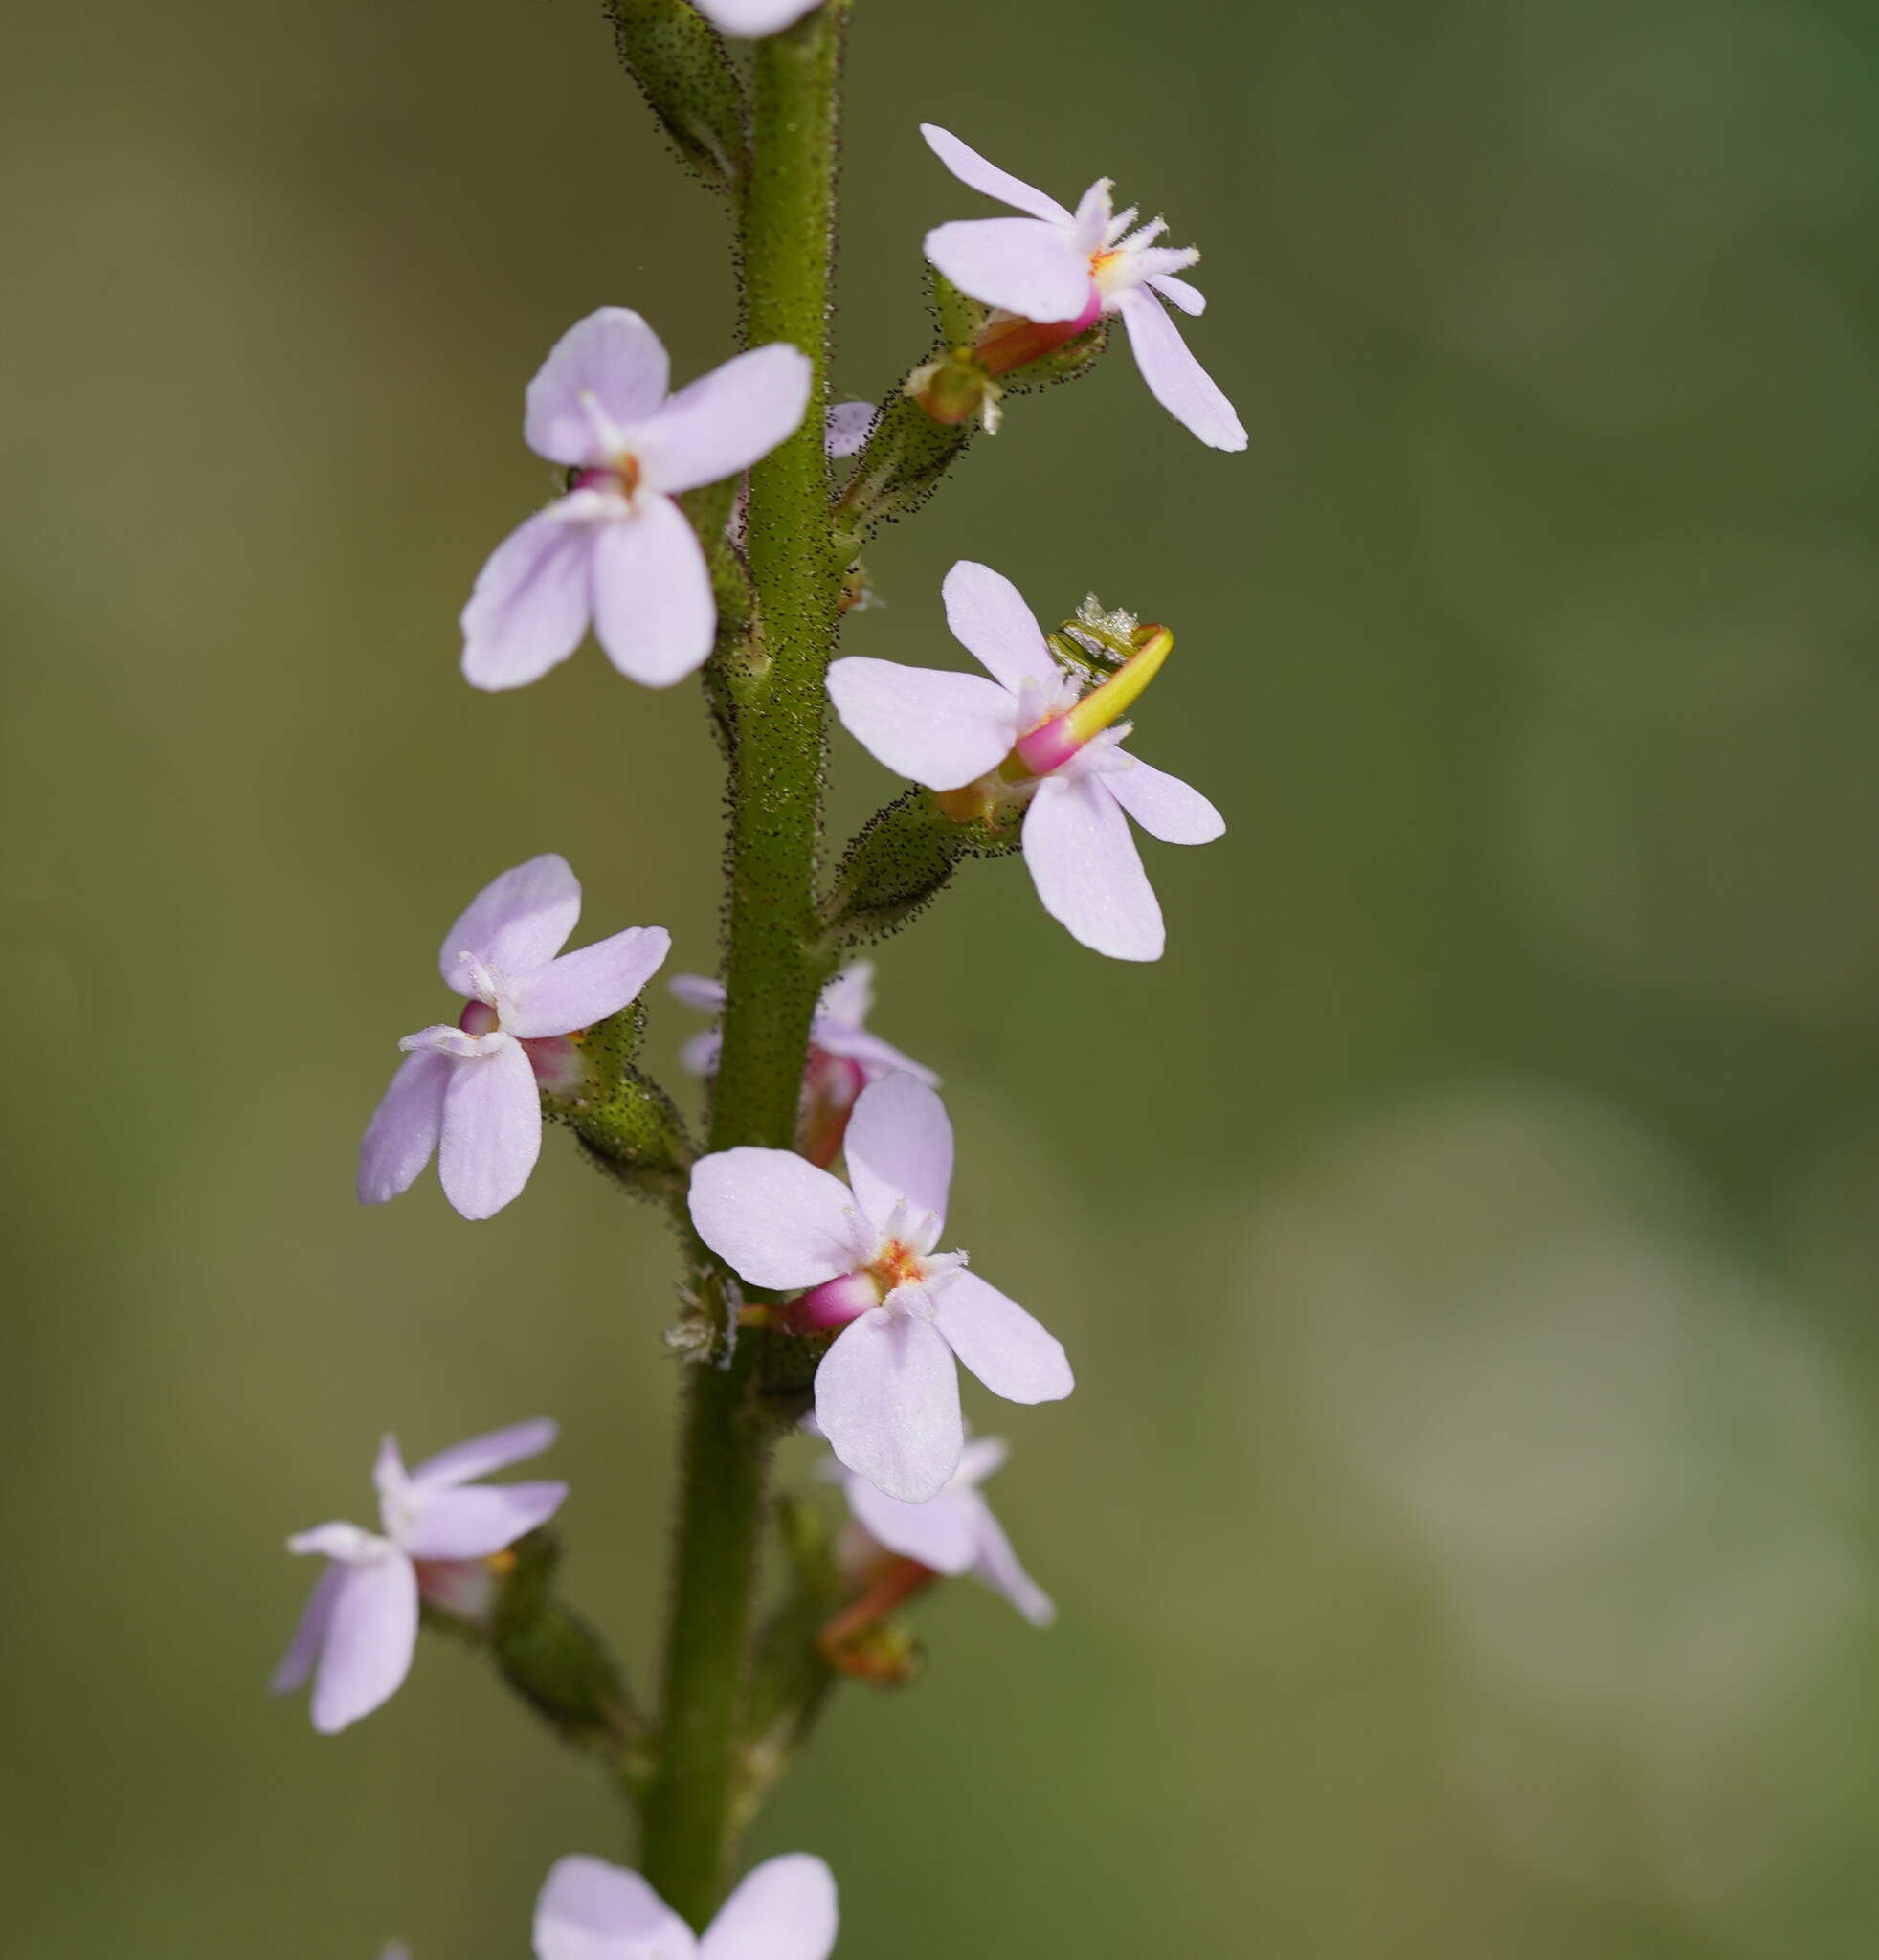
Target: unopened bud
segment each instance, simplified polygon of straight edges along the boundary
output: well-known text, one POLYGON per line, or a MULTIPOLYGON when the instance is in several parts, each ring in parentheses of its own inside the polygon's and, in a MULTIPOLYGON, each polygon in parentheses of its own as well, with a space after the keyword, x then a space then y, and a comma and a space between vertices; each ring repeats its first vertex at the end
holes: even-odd
POLYGON ((910 372, 904 386, 906 393, 934 421, 951 428, 975 422, 995 434, 1000 417, 999 403, 1002 391, 987 369, 968 348, 954 348, 910 372))
POLYGON ((675 1180, 683 1178, 693 1154, 681 1114, 664 1090, 631 1064, 644 1018, 644 1008, 637 1001, 606 1020, 566 1037, 574 1067, 552 1088, 544 1080, 544 1113, 564 1122, 576 1132, 592 1157, 631 1189, 655 1196, 666 1194, 675 1180))

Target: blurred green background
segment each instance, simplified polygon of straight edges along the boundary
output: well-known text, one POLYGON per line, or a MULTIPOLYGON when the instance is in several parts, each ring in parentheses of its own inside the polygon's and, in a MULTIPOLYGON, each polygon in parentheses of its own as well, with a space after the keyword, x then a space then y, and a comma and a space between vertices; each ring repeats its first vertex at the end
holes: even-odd
MULTIPOLYGON (((885 607, 850 621, 848 650, 949 663, 936 586, 954 557, 989 559, 1057 617, 1088 590, 1175 624, 1180 652, 1138 717, 1140 750, 1215 795, 1231 832, 1204 852, 1146 846, 1172 931, 1158 969, 1103 963, 1043 919, 1015 863, 981 866, 881 960, 879 1029, 943 1071, 962 1139, 958 1236, 1070 1345, 1082 1386, 1060 1409, 973 1408, 1017 1447, 994 1498, 1063 1620, 1043 1635, 968 1585, 921 1608, 930 1671, 905 1696, 848 1693, 751 1848, 816 1848, 839 1874, 848 1956, 1258 1954, 1327 1960, 1870 1956, 1879 1922, 1874 1454, 1879 1416, 1879 574, 1871 551, 1879 431, 1879 22, 1866 0, 1350 0, 1334 5, 858 0, 837 383, 872 397, 926 348, 918 237, 932 221, 988 213, 919 145, 925 117, 1065 197, 1101 172, 1206 251, 1192 343, 1249 425, 1245 457, 1205 452, 1153 408, 1120 351, 1091 382, 1015 406, 928 511, 870 555, 885 607)), ((592 651, 519 696, 480 697, 458 679, 456 613, 486 551, 550 486, 519 439, 522 386, 565 325, 607 301, 645 310, 688 377, 728 352, 732 300, 718 209, 667 163, 593 7, 343 0, 309 9, 100 3, 10 21, 4 95, 6 794, 8 1652, 0 1836, 11 1949, 37 1959, 371 1955, 395 1932, 424 1960, 521 1956, 540 1878, 564 1851, 627 1852, 608 1798, 459 1652, 428 1645, 406 1692, 337 1742, 261 1691, 312 1576, 281 1536, 366 1507, 379 1431, 420 1452, 536 1412, 562 1418, 570 1589, 647 1671, 671 1491, 673 1265, 661 1232, 551 1139, 526 1200, 472 1228, 426 1183, 391 1208, 354 1207, 352 1152, 404 1032, 436 1015, 436 942, 471 892, 524 856, 561 849, 587 884, 584 936, 665 922, 682 969, 713 964, 720 782, 696 693, 634 690, 592 651)), ((893 786, 843 738, 833 807, 842 835, 893 786)), ((652 1052, 669 1065, 691 1017, 661 1002, 652 1052)))

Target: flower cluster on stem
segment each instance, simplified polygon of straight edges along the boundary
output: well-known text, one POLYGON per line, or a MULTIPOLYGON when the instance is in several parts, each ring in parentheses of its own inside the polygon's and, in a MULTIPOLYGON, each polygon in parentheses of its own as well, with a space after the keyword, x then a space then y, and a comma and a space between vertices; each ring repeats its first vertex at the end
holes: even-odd
POLYGON ((1218 838, 1223 819, 1201 793, 1132 754, 1130 716, 1172 656, 1173 629, 1089 602, 1049 633, 1004 574, 961 558, 940 590, 948 625, 983 675, 835 657, 838 635, 871 597, 861 551, 875 528, 924 504, 1003 399, 1097 366, 1117 319, 1152 395, 1209 447, 1243 449, 1246 433, 1169 317, 1204 303, 1183 276, 1198 257, 1096 183, 1071 210, 930 124, 920 131, 953 175, 1018 214, 943 223, 925 238, 943 343, 881 406, 829 400, 841 60, 852 0, 608 0, 621 55, 683 161, 729 202, 744 299, 743 351, 674 391, 667 349, 638 311, 605 303, 564 333, 525 392, 524 440, 563 472, 559 493, 488 557, 461 616, 463 677, 490 692, 535 682, 593 635, 621 675, 660 690, 697 674, 728 768, 724 934, 716 976, 679 974, 670 991, 715 1023, 686 1044, 683 1066, 705 1085, 705 1145, 636 1059, 646 989, 671 949, 662 926, 631 926, 570 953, 582 888, 559 854, 533 856, 486 884, 445 935, 437 966, 461 1008, 398 1043, 405 1057, 364 1130, 356 1191, 371 1206, 408 1191, 435 1157, 447 1202, 466 1219, 489 1220, 522 1195, 554 1116, 625 1190, 665 1205, 682 1248, 684 1420, 662 1681, 645 1715, 602 1639, 561 1595, 560 1482, 484 1482, 555 1441, 545 1419, 481 1436, 409 1469, 389 1436, 377 1459, 378 1529, 329 1522, 288 1541, 325 1563, 273 1686, 312 1686, 312 1726, 331 1734, 383 1706, 408 1675, 424 1625, 487 1649, 498 1675, 564 1738, 602 1761, 638 1823, 638 1870, 582 1854, 554 1864, 535 1907, 537 1960, 827 1960, 839 1930, 835 1879, 817 1857, 772 1858, 731 1887, 737 1834, 787 1768, 839 1681, 905 1683, 921 1652, 897 1616, 936 1583, 971 1575, 1038 1627, 1056 1615, 981 1495, 1006 1447, 967 1434, 959 1370, 1014 1405, 1058 1403, 1075 1387, 1062 1344, 949 1241, 955 1140, 934 1071, 870 1029, 875 969, 837 954, 911 920, 968 859, 1020 852, 1044 909, 1085 946, 1114 959, 1157 959, 1166 929, 1130 826, 1182 845, 1218 838), (829 883, 820 862, 826 740, 831 714, 908 787, 862 828, 829 883), (849 1514, 833 1525, 802 1499, 771 1504, 772 1460, 812 1409, 849 1514), (785 1571, 764 1628, 755 1627, 765 1523, 781 1518, 785 1571))

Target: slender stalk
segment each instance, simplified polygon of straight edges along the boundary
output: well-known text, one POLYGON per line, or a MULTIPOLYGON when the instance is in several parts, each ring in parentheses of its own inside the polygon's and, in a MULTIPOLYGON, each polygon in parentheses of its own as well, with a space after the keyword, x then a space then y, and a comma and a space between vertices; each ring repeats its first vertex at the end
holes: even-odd
MULTIPOLYGON (((801 430, 751 471, 748 537, 762 650, 727 678, 730 745, 727 1006, 709 1146, 791 1147, 819 968, 807 947, 816 869, 825 730, 824 681, 838 613, 839 578, 831 546, 823 428, 838 149, 839 70, 848 0, 828 0, 796 27, 755 45, 751 163, 744 192, 741 237, 748 345, 788 340, 812 357, 816 382, 801 430)), ((663 1899, 701 1929, 723 1894, 735 1827, 740 1741, 768 1458, 774 1430, 757 1396, 762 1334, 747 1334, 725 1364, 690 1369, 659 1767, 644 1807, 643 1870, 663 1899)))

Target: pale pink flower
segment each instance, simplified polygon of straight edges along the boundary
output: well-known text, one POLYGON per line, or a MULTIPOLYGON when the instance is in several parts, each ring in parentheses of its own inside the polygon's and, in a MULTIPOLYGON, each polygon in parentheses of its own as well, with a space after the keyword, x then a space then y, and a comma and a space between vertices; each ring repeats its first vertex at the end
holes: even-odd
POLYGON ((636 312, 610 306, 579 322, 558 343, 527 389, 524 438, 539 455, 579 473, 570 492, 526 521, 490 556, 462 615, 464 674, 476 686, 498 690, 529 683, 575 652, 590 624, 618 671, 652 687, 669 686, 698 669, 712 649, 716 615, 705 552, 676 496, 739 473, 792 434, 805 413, 813 374, 807 355, 780 342, 744 353, 668 397, 669 358, 652 328, 636 312))
POLYGON ((469 1002, 458 1024, 430 1026, 399 1041, 407 1055, 370 1121, 361 1146, 357 1188, 361 1202, 380 1203, 406 1191, 436 1153, 444 1193, 465 1218, 485 1219, 520 1194, 539 1156, 542 1129, 538 1074, 559 1086, 549 1071, 568 1066, 567 1045, 553 1040, 604 1019, 631 1002, 665 960, 670 937, 662 927, 633 927, 570 954, 557 955, 579 919, 581 888, 564 858, 548 853, 504 873, 481 892, 445 936, 438 960, 443 980, 469 1002))
POLYGON ((700 12, 724 33, 738 38, 761 38, 793 24, 814 10, 821 0, 694 0, 700 12))
POLYGON ((1130 671, 1157 655, 1144 654, 1085 696, 1083 681, 1053 657, 1036 619, 1010 580, 984 566, 963 560, 951 569, 942 588, 950 629, 993 678, 911 667, 866 657, 839 658, 829 670, 828 689, 843 725, 884 766, 936 791, 955 791, 991 776, 988 799, 1023 805, 1020 847, 1043 906, 1082 943, 1113 958, 1158 959, 1166 943, 1161 912, 1130 834, 1128 816, 1161 841, 1197 845, 1221 835, 1224 822, 1210 802, 1182 781, 1144 764, 1121 747, 1130 724, 1105 725, 1146 683, 1130 671))
POLYGON ((955 1363, 962 1363, 993 1392, 1026 1405, 1068 1395, 1074 1381, 1061 1345, 1023 1308, 968 1270, 964 1253, 937 1253, 952 1171, 953 1135, 942 1102, 925 1083, 898 1072, 870 1084, 856 1101, 844 1143, 848 1185, 792 1151, 744 1147, 705 1156, 694 1168, 688 1195, 692 1219, 705 1242, 752 1286, 805 1291, 787 1316, 798 1330, 841 1329, 816 1371, 816 1421, 840 1461, 891 1497, 922 1504, 942 1490, 959 1464, 965 1439, 955 1363))
POLYGON ((1019 1564, 1007 1537, 977 1486, 1004 1465, 1008 1447, 1000 1438, 977 1437, 966 1442, 957 1467, 948 1484, 927 1503, 912 1505, 881 1491, 862 1477, 837 1468, 856 1525, 873 1544, 946 1576, 971 1575, 1014 1606, 1033 1626, 1048 1626, 1055 1618, 1055 1605, 1019 1564))
POLYGON ((373 1471, 382 1519, 379 1535, 344 1522, 324 1525, 288 1539, 288 1550, 329 1560, 270 1687, 275 1695, 296 1691, 313 1677, 312 1722, 321 1733, 335 1733, 383 1704, 405 1680, 414 1656, 421 1597, 463 1618, 466 1592, 493 1591, 485 1561, 549 1519, 567 1497, 568 1485, 550 1481, 492 1487, 473 1481, 547 1450, 558 1435, 555 1423, 542 1418, 461 1442, 407 1472, 394 1437, 385 1437, 373 1471))
POLYGON ((960 291, 1023 320, 1069 323, 1065 337, 1085 329, 1105 313, 1120 314, 1140 371, 1154 398, 1205 444, 1230 452, 1246 448, 1247 436, 1230 402, 1196 361, 1162 305, 1164 300, 1192 316, 1204 310, 1204 296, 1177 275, 1197 261, 1198 251, 1156 244, 1167 225, 1160 217, 1132 231, 1138 211, 1113 212, 1110 179, 1092 184, 1074 212, 989 162, 948 131, 923 123, 922 135, 955 178, 1026 215, 945 223, 926 234, 925 255, 960 291))
POLYGON ((838 1900, 832 1873, 820 1858, 792 1853, 767 1860, 747 1874, 702 1935, 695 1934, 639 1874, 589 1856, 567 1857, 553 1866, 537 1902, 532 1938, 537 1960, 828 1960, 838 1932, 838 1900))
POLYGON ((874 403, 859 400, 849 400, 830 405, 825 417, 825 449, 831 458, 839 459, 854 456, 861 449, 878 412, 874 403))
MULTIPOLYGON (((854 1064, 859 1079, 857 1088, 898 1069, 932 1086, 938 1085, 938 1076, 868 1030, 865 1024, 873 1005, 874 964, 862 958, 847 965, 823 987, 813 1015, 809 1038, 811 1069, 819 1056, 854 1064)), ((722 1014, 726 996, 723 983, 696 974, 677 974, 668 983, 671 993, 687 1007, 717 1015, 722 1014)), ((690 1037, 682 1051, 682 1065, 691 1074, 706 1078, 716 1072, 722 1041, 716 1028, 690 1037)))

